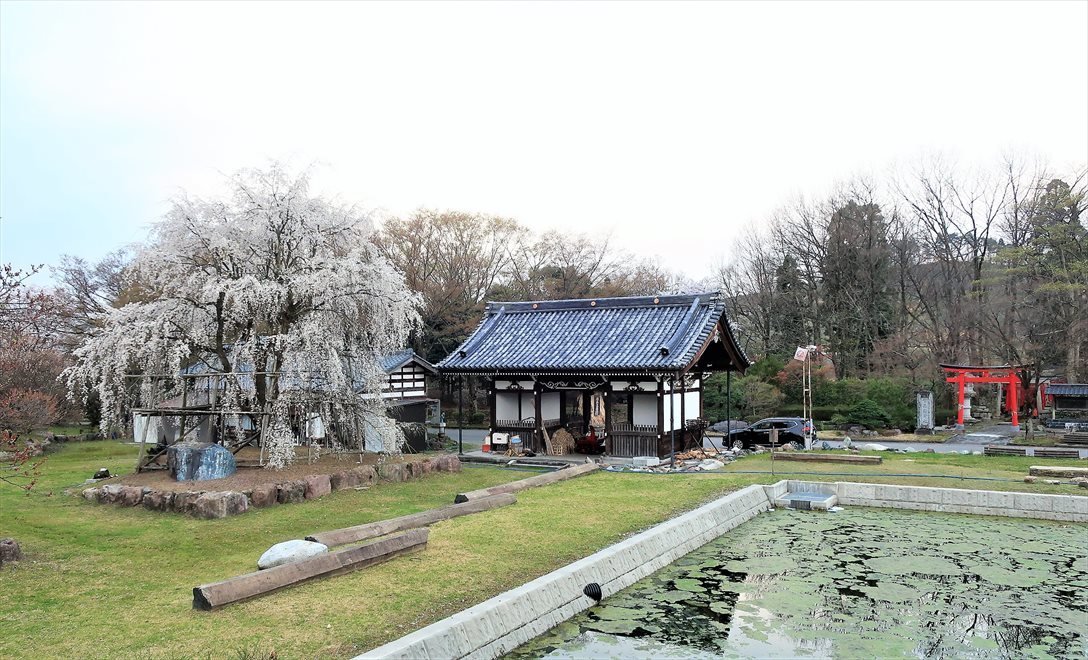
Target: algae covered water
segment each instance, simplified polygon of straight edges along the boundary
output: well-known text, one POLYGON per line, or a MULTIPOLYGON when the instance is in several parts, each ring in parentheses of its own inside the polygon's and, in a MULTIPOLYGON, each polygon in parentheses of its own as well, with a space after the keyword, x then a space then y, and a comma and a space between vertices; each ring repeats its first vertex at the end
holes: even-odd
POLYGON ((763 514, 515 650, 509 658, 635 658, 806 657, 871 658, 900 657, 1042 657, 1085 658, 1088 654, 1088 525, 1057 522, 851 507, 835 514, 782 510, 763 514))

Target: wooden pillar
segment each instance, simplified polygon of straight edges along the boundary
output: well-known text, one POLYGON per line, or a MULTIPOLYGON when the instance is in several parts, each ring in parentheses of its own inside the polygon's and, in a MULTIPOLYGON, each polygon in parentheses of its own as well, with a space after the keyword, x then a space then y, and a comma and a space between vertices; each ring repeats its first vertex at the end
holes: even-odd
POLYGON ((661 442, 664 436, 664 381, 659 379, 657 391, 657 410, 658 444, 657 455, 660 456, 661 450, 661 442))
POLYGON ((685 375, 681 375, 681 394, 680 407, 681 429, 681 451, 686 451, 688 442, 686 426, 686 410, 685 403, 687 390, 687 386, 685 380, 685 375))
POLYGON ((567 390, 559 390, 560 400, 560 416, 559 418, 561 426, 566 427, 568 423, 567 402, 567 390))
POLYGON ((543 440, 543 425, 541 399, 541 384, 534 382, 533 392, 534 398, 534 402, 535 428, 533 434, 534 438, 534 442, 539 448, 538 453, 546 452, 547 448, 543 440), (537 438, 539 438, 539 444, 535 443, 537 438))
POLYGON ((592 391, 587 389, 582 391, 582 402, 583 426, 582 431, 583 435, 588 434, 591 419, 592 391))
POLYGON ((497 417, 496 411, 497 403, 496 378, 491 378, 488 398, 490 411, 489 414, 489 434, 495 430, 497 417))
POLYGON ((612 414, 610 393, 608 389, 609 385, 607 382, 603 393, 605 413, 605 429, 606 445, 605 454, 611 456, 612 454, 612 414))

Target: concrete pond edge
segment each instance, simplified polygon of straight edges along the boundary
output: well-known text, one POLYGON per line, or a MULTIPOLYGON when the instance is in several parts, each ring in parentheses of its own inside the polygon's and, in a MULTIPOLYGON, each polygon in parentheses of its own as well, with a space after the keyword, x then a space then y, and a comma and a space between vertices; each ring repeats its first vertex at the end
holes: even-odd
POLYGON ((582 559, 356 657, 360 659, 397 659, 498 658, 597 603, 582 591, 589 583, 599 584, 604 599, 655 572, 765 511, 771 510, 775 501, 792 492, 823 493, 836 496, 841 505, 864 506, 982 515, 1031 518, 1088 523, 1088 496, 1058 495, 842 482, 815 482, 784 480, 767 486, 755 485, 738 490, 637 534, 582 559))

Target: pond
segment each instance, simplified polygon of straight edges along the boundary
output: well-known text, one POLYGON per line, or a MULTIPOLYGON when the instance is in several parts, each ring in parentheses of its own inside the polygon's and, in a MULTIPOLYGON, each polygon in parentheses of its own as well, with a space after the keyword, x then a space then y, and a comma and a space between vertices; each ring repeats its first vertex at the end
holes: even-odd
POLYGON ((784 510, 763 514, 513 651, 512 658, 922 657, 1085 657, 1088 653, 1088 525, 1045 521, 850 507, 834 514, 784 510))

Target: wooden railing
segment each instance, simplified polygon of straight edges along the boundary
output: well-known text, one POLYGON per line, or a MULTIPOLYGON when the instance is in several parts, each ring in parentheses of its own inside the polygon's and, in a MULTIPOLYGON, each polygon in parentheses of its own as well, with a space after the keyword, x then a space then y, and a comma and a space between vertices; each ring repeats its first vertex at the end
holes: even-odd
POLYGON ((657 456, 658 436, 658 428, 654 425, 646 425, 622 423, 612 423, 610 436, 611 442, 611 455, 618 457, 651 456, 657 456))

